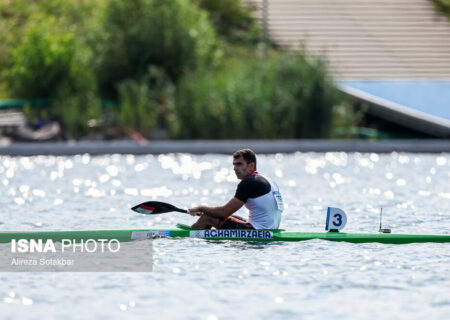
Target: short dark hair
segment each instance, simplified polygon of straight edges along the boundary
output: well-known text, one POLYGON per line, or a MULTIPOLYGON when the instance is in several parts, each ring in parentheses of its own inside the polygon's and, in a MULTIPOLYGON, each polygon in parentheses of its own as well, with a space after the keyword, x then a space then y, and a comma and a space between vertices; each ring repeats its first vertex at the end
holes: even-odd
POLYGON ((239 150, 237 151, 233 154, 233 158, 236 159, 242 157, 245 161, 248 164, 253 162, 254 164, 255 162, 255 171, 256 169, 256 156, 254 152, 250 149, 246 148, 246 149, 239 150))

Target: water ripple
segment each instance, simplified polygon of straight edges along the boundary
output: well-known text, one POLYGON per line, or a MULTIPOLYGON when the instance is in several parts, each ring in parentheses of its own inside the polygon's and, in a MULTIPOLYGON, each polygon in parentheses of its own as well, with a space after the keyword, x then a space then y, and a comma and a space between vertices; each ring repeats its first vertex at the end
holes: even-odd
MULTIPOLYGON (((162 239, 153 241, 153 272, 146 274, 117 273, 97 274, 0 274, 1 318, 34 319, 43 314, 50 319, 98 318, 147 318, 157 314, 166 319, 230 319, 234 318, 285 319, 351 318, 355 319, 380 318, 413 319, 445 319, 449 313, 450 252, 447 244, 418 244, 400 245, 332 243, 320 240, 291 243, 253 243, 191 239, 162 239)), ((161 199, 182 208, 205 202, 218 206, 233 197, 237 182, 229 156, 211 155, 167 154, 158 156, 145 155, 141 156, 126 155, 57 157, 49 156, 25 157, 0 157, 0 178, 1 230, 117 229, 122 228, 169 228, 178 223, 190 224, 194 219, 187 214, 176 213, 154 216, 138 215, 128 209, 135 204, 153 199, 161 199)), ((332 152, 323 154, 298 152, 294 154, 260 155, 257 170, 272 177, 280 185, 286 207, 281 227, 288 230, 322 232, 327 206, 340 207, 346 211, 349 219, 346 228, 347 232, 377 232, 380 212, 383 207, 383 221, 398 233, 450 233, 450 195, 448 190, 450 171, 450 155, 406 154, 402 153, 374 154, 332 152)), ((244 207, 238 214, 246 215, 244 207)))

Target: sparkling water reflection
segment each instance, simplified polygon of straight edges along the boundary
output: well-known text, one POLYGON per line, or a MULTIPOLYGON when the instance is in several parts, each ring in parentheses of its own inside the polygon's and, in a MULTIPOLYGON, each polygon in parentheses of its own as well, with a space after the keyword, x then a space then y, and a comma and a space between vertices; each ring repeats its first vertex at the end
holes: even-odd
MULTIPOLYGON (((450 248, 448 244, 421 244, 399 245, 331 243, 318 240, 295 243, 250 243, 205 241, 200 239, 154 240, 154 272, 146 274, 38 274, 0 274, 0 317, 28 319, 92 318, 101 319, 124 318, 229 319, 244 317, 286 319, 348 318, 445 319, 450 311, 450 248)), ((137 203, 149 200, 163 200, 184 208, 199 204, 222 204, 233 196, 237 181, 232 170, 230 157, 219 155, 166 154, 158 156, 115 155, 94 157, 83 155, 71 157, 0 157, 0 230, 43 230, 171 227, 177 222, 189 224, 194 220, 189 216, 179 212, 152 217, 135 214, 128 209, 137 203)), ((450 154, 428 154, 296 153, 258 156, 258 170, 277 181, 283 193, 286 208, 281 227, 288 230, 305 231, 323 231, 326 206, 340 207, 348 213, 347 232, 377 232, 380 210, 383 206, 384 222, 400 233, 450 233, 450 154)))

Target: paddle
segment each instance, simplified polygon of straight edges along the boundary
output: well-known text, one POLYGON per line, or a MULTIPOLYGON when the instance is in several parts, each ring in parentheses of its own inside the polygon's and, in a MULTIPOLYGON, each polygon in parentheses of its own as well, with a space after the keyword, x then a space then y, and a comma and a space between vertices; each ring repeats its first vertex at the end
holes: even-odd
POLYGON ((189 211, 187 210, 178 208, 170 204, 162 202, 156 201, 148 201, 135 206, 131 208, 134 211, 143 214, 159 214, 163 213, 177 211, 175 212, 189 213, 189 211))

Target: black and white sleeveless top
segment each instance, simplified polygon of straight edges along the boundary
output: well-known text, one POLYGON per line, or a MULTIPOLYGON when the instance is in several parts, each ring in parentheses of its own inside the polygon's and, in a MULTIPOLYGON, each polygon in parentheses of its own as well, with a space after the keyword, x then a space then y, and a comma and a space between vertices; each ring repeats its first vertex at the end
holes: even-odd
POLYGON ((278 186, 266 177, 255 172, 251 175, 246 177, 238 184, 235 197, 245 203, 245 207, 249 210, 249 217, 248 222, 256 229, 278 229, 280 224, 283 207, 282 198, 278 186))

